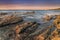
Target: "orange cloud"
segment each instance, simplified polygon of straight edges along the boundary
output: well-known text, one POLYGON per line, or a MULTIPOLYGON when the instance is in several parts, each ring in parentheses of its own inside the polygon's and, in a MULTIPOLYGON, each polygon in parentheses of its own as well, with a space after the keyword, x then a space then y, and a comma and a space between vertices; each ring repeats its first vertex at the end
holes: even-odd
POLYGON ((0 4, 0 10, 43 10, 52 9, 59 8, 60 6, 50 6, 52 5, 48 6, 49 5, 45 6, 46 5, 42 6, 44 5, 38 5, 40 6, 36 5, 38 6, 34 5, 27 5, 15 4, 7 4, 3 5, 5 4, 0 4))

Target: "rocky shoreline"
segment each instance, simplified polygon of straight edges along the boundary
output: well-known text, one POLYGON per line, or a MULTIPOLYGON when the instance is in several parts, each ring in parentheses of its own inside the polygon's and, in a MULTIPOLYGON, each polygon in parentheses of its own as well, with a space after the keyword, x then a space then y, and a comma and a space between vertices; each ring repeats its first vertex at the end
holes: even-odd
POLYGON ((5 15, 5 16, 0 18, 0 40, 54 40, 57 36, 59 40, 60 36, 59 38, 60 32, 60 31, 57 30, 60 30, 60 15, 48 16, 47 16, 43 19, 46 19, 44 20, 48 22, 41 24, 35 21, 27 21, 25 22, 23 18, 24 17, 19 16, 21 17, 18 17, 14 15, 5 15), (53 20, 52 22, 50 21, 53 20))

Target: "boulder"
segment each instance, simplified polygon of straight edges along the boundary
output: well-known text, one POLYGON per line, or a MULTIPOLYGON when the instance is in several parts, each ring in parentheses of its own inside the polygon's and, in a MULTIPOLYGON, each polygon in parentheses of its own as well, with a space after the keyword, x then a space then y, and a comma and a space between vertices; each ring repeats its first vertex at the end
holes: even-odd
POLYGON ((53 24, 57 27, 55 28, 60 29, 60 16, 58 16, 60 15, 56 16, 56 18, 53 22, 53 24))
POLYGON ((47 15, 44 17, 44 21, 50 21, 52 18, 52 16, 47 15))

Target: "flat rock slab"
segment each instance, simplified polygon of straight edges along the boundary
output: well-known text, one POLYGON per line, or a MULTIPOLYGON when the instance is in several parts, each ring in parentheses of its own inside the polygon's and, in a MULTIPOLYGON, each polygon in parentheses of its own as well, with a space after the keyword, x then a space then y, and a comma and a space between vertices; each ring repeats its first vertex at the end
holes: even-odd
POLYGON ((30 22, 30 21, 29 22, 24 22, 24 23, 18 24, 16 25, 15 24, 11 26, 7 25, 8 26, 2 27, 0 28, 0 40, 24 40, 26 36, 27 37, 29 34, 33 33, 37 29, 39 24, 35 22, 30 22), (25 34, 26 33, 26 34, 25 34), (24 35, 25 35, 25 36, 24 35), (20 37, 21 36, 21 37, 20 37))
POLYGON ((7 16, 7 15, 1 18, 0 19, 0 26, 7 25, 7 24, 11 24, 23 21, 23 18, 22 17, 18 17, 13 15, 9 15, 7 16))

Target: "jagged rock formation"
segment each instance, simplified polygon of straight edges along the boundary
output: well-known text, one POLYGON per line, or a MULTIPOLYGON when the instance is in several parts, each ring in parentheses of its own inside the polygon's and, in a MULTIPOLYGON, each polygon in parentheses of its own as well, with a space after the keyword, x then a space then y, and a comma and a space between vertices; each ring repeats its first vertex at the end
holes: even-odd
POLYGON ((52 18, 52 16, 46 15, 44 18, 45 21, 50 21, 52 18))
POLYGON ((25 40, 26 36, 27 38, 28 36, 29 35, 35 31, 38 27, 38 23, 34 22, 28 22, 26 23, 25 23, 19 26, 17 26, 16 31, 16 36, 17 36, 15 40, 25 40), (19 27, 20 27, 20 28, 19 29, 19 27))
POLYGON ((53 24, 52 27, 49 28, 47 28, 47 30, 45 30, 46 32, 43 33, 35 37, 36 38, 36 40, 60 40, 60 15, 54 15, 53 17, 55 16, 55 19, 53 20, 53 24), (51 31, 53 29, 55 28, 55 30, 51 31), (53 28, 52 27, 53 27, 53 28), (51 28, 51 29, 50 29, 51 28), (50 31, 49 31, 50 30, 50 31))
POLYGON ((0 17, 2 15, 7 15, 9 13, 0 13, 0 17))
POLYGON ((31 11, 33 12, 27 12, 24 14, 35 14, 35 11, 31 11))
POLYGON ((0 40, 60 40, 60 15, 57 15, 57 16, 55 15, 56 18, 53 19, 54 16, 51 17, 50 16, 47 16, 46 18, 48 22, 41 24, 34 21, 26 21, 26 23, 22 17, 17 17, 18 16, 10 15, 10 16, 6 16, 0 19, 0 40), (17 22, 20 22, 20 23, 17 23, 17 22), (7 25, 7 24, 10 24, 10 25, 7 25), (12 25, 12 24, 14 24, 12 25), (3 26, 4 25, 4 27, 3 26), (6 25, 6 26, 5 26, 6 25))
POLYGON ((24 40, 29 34, 33 33, 36 29, 36 27, 37 29, 39 24, 35 22, 24 22, 23 24, 19 24, 13 27, 8 29, 10 31, 5 31, 7 32, 3 33, 3 39, 0 40, 9 40, 7 39, 12 40, 24 40))
POLYGON ((0 26, 1 26, 14 23, 21 21, 23 21, 23 18, 22 17, 18 17, 13 15, 8 16, 10 15, 6 16, 5 16, 1 18, 0 19, 0 26))
POLYGON ((60 15, 57 15, 56 18, 53 23, 55 25, 56 29, 55 33, 58 35, 54 35, 56 36, 52 39, 54 40, 58 40, 56 39, 60 40, 60 15))

